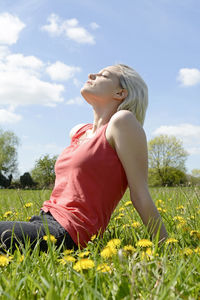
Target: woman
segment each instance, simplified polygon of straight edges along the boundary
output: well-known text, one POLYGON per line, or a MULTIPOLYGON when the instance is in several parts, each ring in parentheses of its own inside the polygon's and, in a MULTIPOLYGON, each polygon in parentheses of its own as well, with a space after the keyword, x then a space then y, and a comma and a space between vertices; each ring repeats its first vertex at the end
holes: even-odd
POLYGON ((166 230, 159 214, 151 198, 148 188, 148 164, 147 143, 143 125, 148 102, 148 90, 145 83, 138 73, 127 65, 117 64, 103 69, 97 74, 89 74, 88 80, 81 89, 81 94, 93 108, 94 114, 94 124, 79 124, 71 130, 71 144, 60 155, 55 163, 56 180, 50 199, 44 202, 39 216, 33 216, 29 222, 0 222, 0 231, 2 244, 7 248, 11 248, 11 228, 14 235, 14 241, 13 245, 17 244, 17 239, 23 242, 26 238, 30 239, 31 247, 34 247, 38 236, 39 237, 41 250, 46 251, 47 245, 43 238, 47 231, 56 238, 58 246, 62 244, 68 248, 85 248, 92 235, 97 234, 102 235, 108 224, 112 213, 128 187, 130 191, 130 197, 133 204, 150 233, 154 236, 159 233, 159 242, 164 241, 167 236, 166 230))

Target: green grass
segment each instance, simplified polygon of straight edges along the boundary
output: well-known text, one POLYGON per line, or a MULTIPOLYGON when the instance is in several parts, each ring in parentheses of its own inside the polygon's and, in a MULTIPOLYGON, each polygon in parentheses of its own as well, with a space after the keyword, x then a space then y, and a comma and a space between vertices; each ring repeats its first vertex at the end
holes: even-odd
MULTIPOLYGON (((160 212, 169 236, 175 238, 179 242, 169 245, 165 243, 159 247, 154 239, 151 254, 145 254, 145 248, 136 247, 137 240, 150 238, 139 216, 130 202, 129 190, 127 190, 123 198, 118 205, 111 218, 109 225, 102 238, 97 238, 89 242, 87 248, 68 254, 76 260, 70 261, 63 260, 64 254, 60 250, 55 248, 54 244, 49 242, 49 252, 39 254, 39 247, 35 247, 34 251, 30 253, 27 243, 22 255, 17 249, 6 266, 0 266, 0 299, 78 299, 149 299, 200 299, 200 235, 191 234, 192 230, 200 230, 200 188, 195 187, 180 188, 150 188, 150 193, 160 212), (84 256, 93 261, 94 265, 92 268, 79 271, 73 268, 77 262, 82 259, 79 254, 86 251, 90 251, 84 256), (113 239, 119 239, 121 243, 115 247, 115 251, 111 257, 104 258, 101 254, 108 242, 113 239), (106 273, 96 270, 101 263, 106 263, 110 268, 106 273), (133 253, 123 250, 125 245, 132 245, 135 249, 133 253), (135 228, 132 223, 136 221, 141 225, 135 228)), ((0 220, 21 220, 25 221, 34 214, 38 214, 43 202, 49 199, 52 190, 34 191, 10 190, 0 190, 0 220), (25 207, 25 203, 34 203, 29 207, 25 207)), ((12 256, 8 252, 7 257, 12 256)))

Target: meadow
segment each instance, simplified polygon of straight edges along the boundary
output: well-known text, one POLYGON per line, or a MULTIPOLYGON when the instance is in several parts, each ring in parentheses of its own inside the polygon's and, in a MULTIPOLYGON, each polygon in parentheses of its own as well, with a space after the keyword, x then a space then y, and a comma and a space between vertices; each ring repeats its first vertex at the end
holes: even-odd
MULTIPOLYGON (((38 246, 30 253, 28 243, 22 251, 16 250, 13 254, 0 252, 0 299, 50 299, 54 300, 59 299, 88 299, 182 299, 200 299, 200 187, 182 187, 166 188, 150 188, 151 195, 162 217, 169 236, 167 240, 159 247, 156 239, 152 240, 130 200, 129 190, 127 190, 123 198, 119 203, 113 214, 102 239, 94 235, 86 248, 82 250, 73 251, 67 249, 63 252, 55 248, 54 239, 50 235, 48 240, 49 248, 47 253, 43 252, 39 255, 38 246)), ((38 214, 44 200, 48 200, 52 190, 1 190, 0 192, 0 220, 19 220, 28 221, 32 215, 38 214)))

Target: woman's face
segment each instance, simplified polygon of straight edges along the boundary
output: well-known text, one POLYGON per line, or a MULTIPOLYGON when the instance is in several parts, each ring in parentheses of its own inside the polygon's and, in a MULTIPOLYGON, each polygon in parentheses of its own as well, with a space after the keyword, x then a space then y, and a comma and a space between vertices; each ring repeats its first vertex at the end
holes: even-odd
POLYGON ((94 74, 89 74, 88 76, 88 80, 84 85, 81 90, 81 93, 83 97, 87 100, 92 99, 101 99, 101 101, 105 100, 106 102, 111 100, 109 99, 115 99, 116 95, 116 93, 122 89, 120 85, 119 75, 120 76, 118 69, 114 66, 109 66, 99 71, 101 72, 94 74))

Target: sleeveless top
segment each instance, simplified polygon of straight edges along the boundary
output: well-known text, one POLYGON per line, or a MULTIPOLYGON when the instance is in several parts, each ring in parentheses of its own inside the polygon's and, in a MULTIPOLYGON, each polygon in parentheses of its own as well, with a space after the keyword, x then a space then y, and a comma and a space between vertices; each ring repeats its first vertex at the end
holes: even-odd
POLYGON ((127 189, 128 184, 126 175, 123 167, 119 159, 116 151, 110 145, 106 138, 105 133, 108 123, 97 129, 95 136, 79 144, 79 137, 84 134, 87 130, 92 128, 94 124, 87 124, 81 127, 74 135, 71 140, 71 144, 60 154, 55 164, 55 173, 56 175, 55 184, 49 200, 45 201, 41 209, 52 214, 56 221, 60 223, 70 235, 73 240, 81 249, 87 246, 87 243, 94 234, 102 236, 109 222, 112 213, 127 189))

